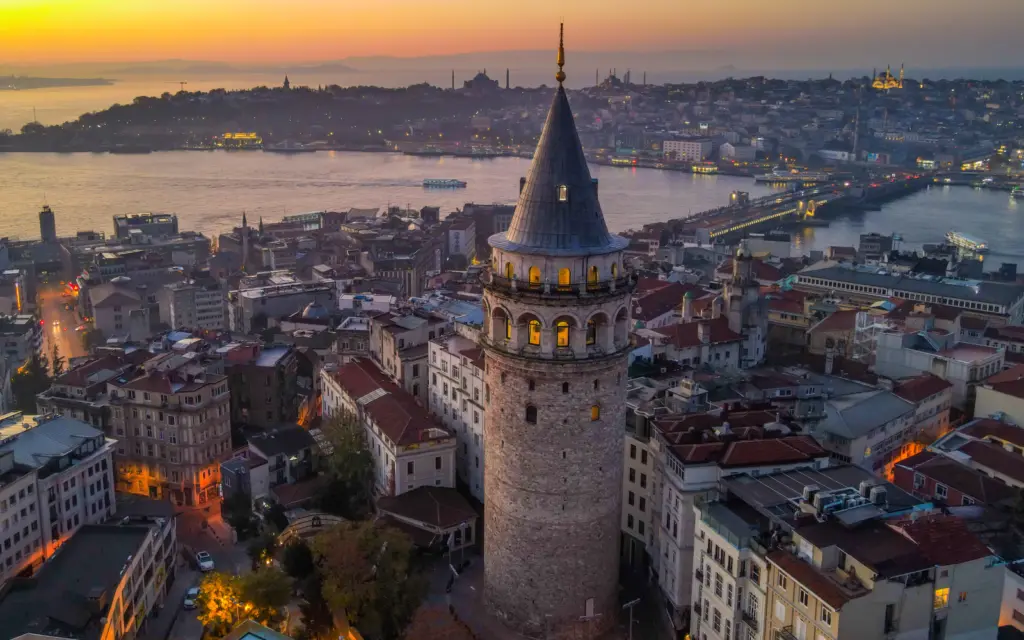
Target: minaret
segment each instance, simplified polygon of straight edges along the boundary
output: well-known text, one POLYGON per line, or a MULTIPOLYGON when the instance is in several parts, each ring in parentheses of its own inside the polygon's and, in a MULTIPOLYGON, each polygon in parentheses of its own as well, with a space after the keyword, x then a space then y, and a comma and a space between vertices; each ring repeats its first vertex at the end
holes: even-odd
POLYGON ((522 180, 518 202, 508 231, 489 236, 493 262, 484 276, 485 329, 481 341, 486 351, 485 398, 486 411, 484 593, 486 606, 516 632, 535 638, 599 638, 617 624, 619 547, 622 491, 624 429, 632 279, 622 265, 628 240, 608 232, 600 204, 596 181, 591 178, 565 90, 564 48, 559 38, 557 88, 527 177, 522 180))
POLYGON ((903 87, 904 75, 904 63, 901 63, 901 65, 898 83, 898 88, 902 89, 903 87))
POLYGON ((506 90, 510 89, 510 70, 508 67, 506 70, 506 90))
POLYGON ((249 228, 247 222, 246 214, 243 210, 241 233, 242 248, 241 265, 241 270, 245 273, 248 260, 249 228))
POLYGON ((288 76, 286 75, 284 79, 283 85, 283 89, 288 90, 290 89, 290 82, 288 76))
POLYGON ((454 69, 452 69, 451 78, 451 87, 454 92, 455 89, 455 73, 454 69))

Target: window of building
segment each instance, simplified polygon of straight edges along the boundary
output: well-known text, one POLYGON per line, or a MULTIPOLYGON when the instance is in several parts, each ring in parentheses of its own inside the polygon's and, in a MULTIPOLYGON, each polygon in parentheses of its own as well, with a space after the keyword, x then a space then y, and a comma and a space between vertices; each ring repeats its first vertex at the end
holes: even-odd
POLYGON ((536 424, 537 420, 537 408, 532 405, 527 405, 526 410, 526 421, 531 424, 536 424))
POLYGON ((628 498, 627 500, 629 505, 634 505, 635 501, 635 496, 634 492, 630 491, 628 493, 628 498))
POLYGON ((947 498, 948 492, 947 487, 944 485, 936 483, 935 492, 936 497, 944 499, 947 498))
POLYGON ((959 593, 958 598, 958 602, 962 603, 967 601, 967 597, 968 595, 966 591, 963 591, 959 593))
POLYGON ((634 525, 634 518, 632 514, 628 514, 627 517, 627 526, 629 529, 633 529, 634 525))
POLYGON ((596 421, 600 419, 600 405, 592 405, 590 413, 591 421, 596 421))
POLYGON ((721 628, 722 617, 720 612, 716 607, 713 612, 712 626, 715 632, 720 632, 721 628))
POLYGON ((636 459, 636 455, 637 451, 636 446, 635 444, 631 444, 630 447, 630 458, 632 459, 636 459))
POLYGON ((563 320, 556 323, 555 327, 556 341, 556 347, 569 347, 570 339, 569 323, 563 320))
POLYGON ((587 277, 588 285, 594 285, 598 283, 599 279, 599 274, 597 266, 592 266, 588 271, 587 277))
POLYGON ((822 606, 820 616, 821 621, 826 625, 831 626, 832 622, 832 611, 824 606, 822 606))
POLYGON ((722 575, 716 572, 714 582, 714 591, 716 596, 721 598, 723 594, 723 580, 722 575))
POLYGON ((539 287, 541 283, 541 271, 538 267, 534 266, 530 268, 528 274, 531 287, 539 287))
POLYGON ((647 460, 648 456, 646 450, 642 450, 641 453, 641 463, 643 464, 647 464, 647 460))
POLYGON ((562 387, 562 393, 568 393, 569 391, 569 383, 567 382, 563 382, 562 387))
POLYGON ((435 457, 435 468, 436 470, 440 470, 442 466, 442 459, 440 456, 436 456, 438 457, 435 457))
POLYGON ((777 582, 779 587, 786 589, 788 585, 786 575, 780 572, 778 575, 778 580, 777 582))
POLYGON ((805 607, 807 607, 809 603, 809 597, 807 592, 802 588, 798 589, 798 597, 799 603, 805 607))
POLYGON ((635 481, 635 469, 631 468, 630 467, 628 476, 629 478, 629 482, 634 483, 635 481))
POLYGON ((511 319, 506 319, 505 326, 505 336, 506 340, 512 340, 512 324, 511 319))
POLYGON ((535 389, 535 381, 531 379, 528 382, 528 387, 530 391, 536 390, 535 389))
POLYGON ((559 185, 557 189, 557 196, 559 202, 567 202, 568 198, 568 185, 559 185))
POLYGON ((511 281, 515 276, 514 268, 511 262, 507 262, 505 266, 505 277, 511 281))
POLYGON ((647 486, 647 478, 646 474, 642 473, 640 475, 640 484, 641 488, 646 488, 647 486))
POLYGON ((528 324, 528 333, 529 331, 528 339, 530 345, 540 345, 541 337, 541 323, 537 320, 530 320, 528 324))
POLYGON ((408 462, 407 463, 407 472, 410 476, 414 474, 414 461, 410 461, 408 462))
POLYGON ((645 533, 645 523, 643 520, 639 520, 638 523, 638 532, 642 537, 645 533))
POLYGON ((596 323, 592 320, 588 320, 586 328, 586 345, 592 345, 596 344, 596 323))
POLYGON ((645 512, 646 502, 646 498, 642 497, 641 497, 639 501, 639 509, 641 512, 645 512))

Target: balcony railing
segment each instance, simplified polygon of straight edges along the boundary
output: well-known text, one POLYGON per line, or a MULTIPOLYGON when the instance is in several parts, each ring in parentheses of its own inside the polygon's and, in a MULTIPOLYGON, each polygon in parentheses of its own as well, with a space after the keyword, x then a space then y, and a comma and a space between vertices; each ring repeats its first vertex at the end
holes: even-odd
POLYGON ((793 628, 791 625, 775 631, 775 640, 800 640, 793 632, 793 628))
POLYGON ((741 610, 741 621, 753 631, 756 633, 759 628, 759 623, 757 619, 746 610, 741 610))
POLYGON ((604 280, 593 282, 575 282, 567 284, 549 283, 534 283, 517 278, 507 278, 485 270, 481 277, 483 282, 491 287, 503 289, 523 296, 556 297, 598 295, 614 293, 631 289, 636 280, 632 275, 626 275, 609 280, 604 280))

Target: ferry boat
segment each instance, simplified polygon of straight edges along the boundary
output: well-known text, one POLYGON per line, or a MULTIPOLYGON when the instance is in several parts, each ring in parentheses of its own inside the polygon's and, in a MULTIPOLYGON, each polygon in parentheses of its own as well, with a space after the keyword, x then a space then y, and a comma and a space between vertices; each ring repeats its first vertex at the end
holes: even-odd
POLYGON ((982 240, 961 232, 953 231, 948 231, 945 236, 948 243, 954 246, 976 253, 983 253, 988 251, 987 243, 982 240))
POLYGON ((423 182, 423 188, 463 188, 467 187, 467 182, 453 179, 425 179, 423 182))
POLYGON ((1015 186, 1010 192, 1011 198, 1018 199, 1024 199, 1024 188, 1019 186, 1015 186))
POLYGON ((828 174, 820 172, 810 172, 788 171, 783 168, 776 168, 771 173, 755 175, 755 183, 762 183, 777 184, 786 183, 815 184, 826 183, 831 179, 828 174))

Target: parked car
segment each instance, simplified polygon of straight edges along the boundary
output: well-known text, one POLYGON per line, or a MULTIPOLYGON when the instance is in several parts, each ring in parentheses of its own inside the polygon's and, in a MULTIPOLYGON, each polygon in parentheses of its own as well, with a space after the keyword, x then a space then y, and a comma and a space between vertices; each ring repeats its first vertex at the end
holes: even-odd
POLYGON ((184 602, 184 609, 189 610, 197 609, 197 601, 200 591, 199 587, 192 587, 186 592, 184 602))
POLYGON ((208 572, 214 570, 214 562, 212 557, 207 551, 199 551, 196 555, 196 561, 201 572, 208 572))

